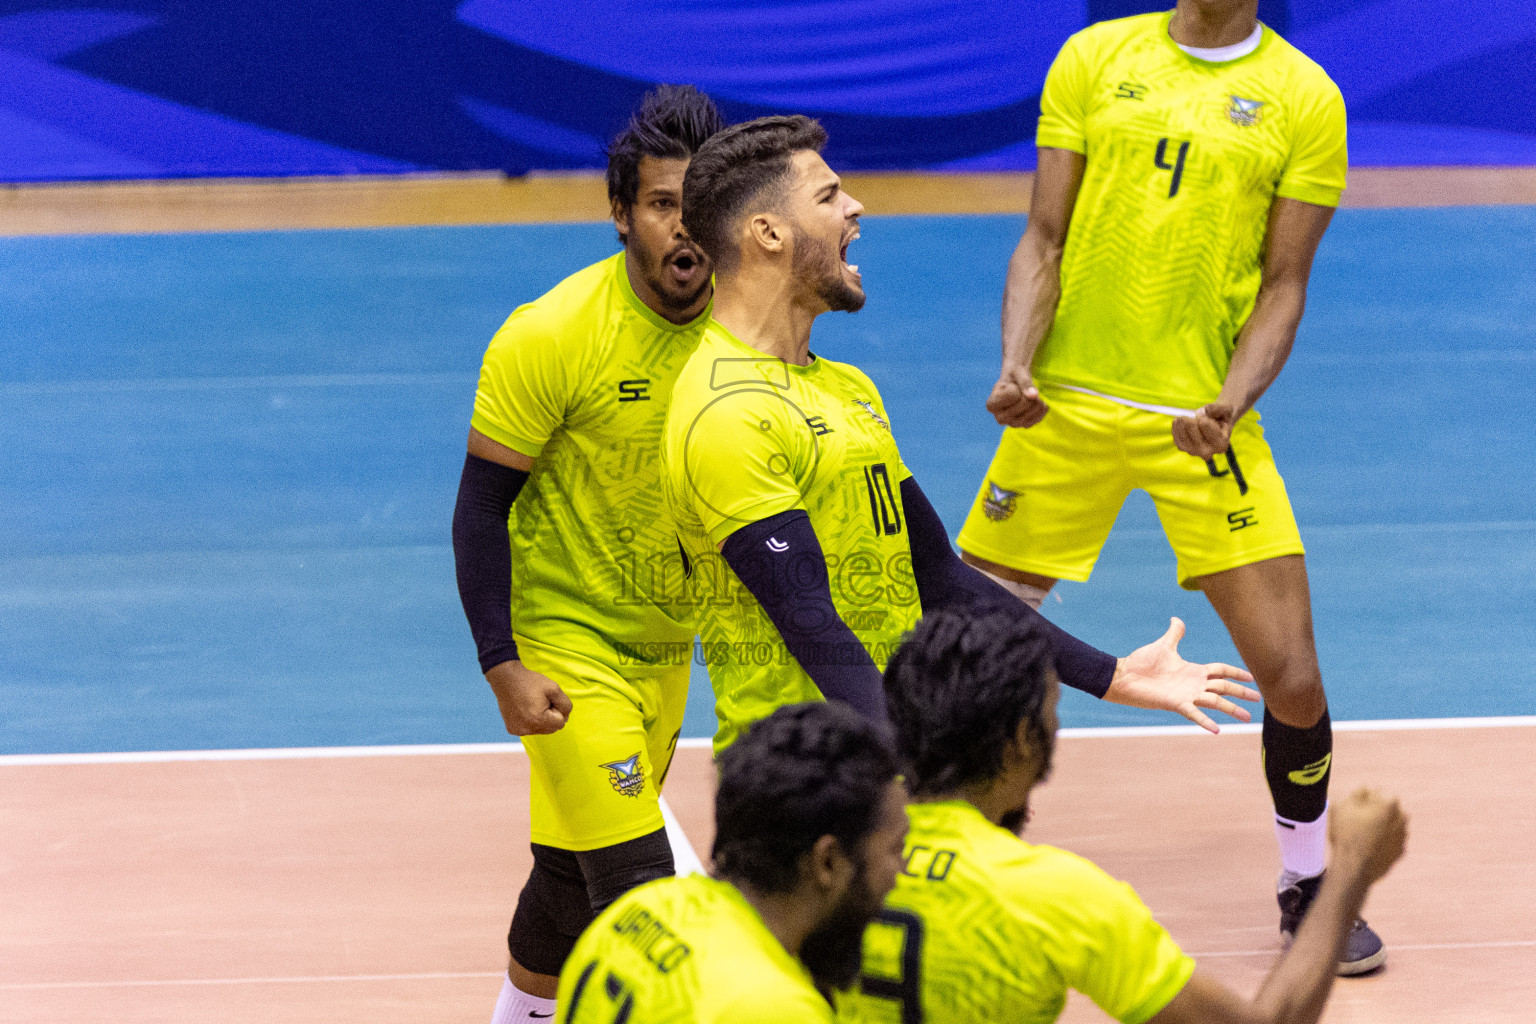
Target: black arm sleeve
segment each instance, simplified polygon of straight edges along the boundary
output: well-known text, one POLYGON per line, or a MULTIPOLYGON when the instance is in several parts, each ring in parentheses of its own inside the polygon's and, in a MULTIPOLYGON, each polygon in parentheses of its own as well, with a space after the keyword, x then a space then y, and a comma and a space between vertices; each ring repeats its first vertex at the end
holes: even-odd
POLYGON ((511 557, 508 524, 509 512, 530 474, 471 455, 466 455, 453 517, 452 534, 458 590, 475 642, 482 672, 518 657, 510 620, 511 592, 511 557))
POLYGON ((806 512, 794 509, 748 525, 732 534, 723 544, 722 557, 767 613, 789 650, 826 698, 842 701, 882 727, 888 722, 882 675, 857 637, 842 619, 832 600, 824 553, 806 512))
POLYGON ((939 516, 912 477, 900 483, 903 508, 906 514, 913 564, 921 604, 925 612, 952 605, 982 604, 1015 608, 1021 615, 1038 617, 1052 643, 1057 671, 1062 682, 1102 699, 1113 678, 1118 659, 1073 637, 956 555, 939 516))

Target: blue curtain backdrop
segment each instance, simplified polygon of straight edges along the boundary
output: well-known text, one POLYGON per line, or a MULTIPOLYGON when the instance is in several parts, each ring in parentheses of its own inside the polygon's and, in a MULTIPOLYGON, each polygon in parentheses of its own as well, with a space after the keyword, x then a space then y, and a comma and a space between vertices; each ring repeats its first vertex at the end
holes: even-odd
MULTIPOLYGON (((1042 77, 1062 40, 1089 22, 1167 7, 1138 0, 424 0, 126 0, 99 7, 47 0, 0 0, 0 181, 223 175, 280 175, 498 169, 511 173, 601 166, 603 144, 651 82, 694 82, 717 97, 733 120, 788 110, 817 115, 832 132, 828 158, 841 169, 1028 169, 1042 77)), ((1530 0, 1413 0, 1260 0, 1260 16, 1325 67, 1343 89, 1351 113, 1351 154, 1354 164, 1536 164, 1536 10, 1530 0)))

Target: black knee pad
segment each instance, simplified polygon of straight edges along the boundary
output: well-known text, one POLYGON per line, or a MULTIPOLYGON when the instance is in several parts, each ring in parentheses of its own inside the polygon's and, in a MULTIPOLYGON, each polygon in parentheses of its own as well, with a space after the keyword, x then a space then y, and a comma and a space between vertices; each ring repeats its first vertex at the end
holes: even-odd
POLYGON ((524 969, 537 974, 558 975, 578 937, 595 916, 577 856, 571 851, 532 843, 534 866, 521 892, 508 935, 510 956, 524 969))
POLYGON ((670 844, 664 829, 615 845, 574 854, 584 878, 591 911, 595 915, 628 891, 650 881, 675 875, 675 866, 670 844))

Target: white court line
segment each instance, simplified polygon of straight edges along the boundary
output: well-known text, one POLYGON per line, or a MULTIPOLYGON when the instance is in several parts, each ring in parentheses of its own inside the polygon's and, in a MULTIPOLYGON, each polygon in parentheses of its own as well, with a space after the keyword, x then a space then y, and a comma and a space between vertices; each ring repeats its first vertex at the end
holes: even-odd
MULTIPOLYGON (((1536 716, 1497 716, 1484 717, 1336 721, 1332 723, 1333 731, 1354 732, 1521 727, 1536 727, 1536 716)), ((1157 736, 1201 735, 1207 733, 1202 727, 1191 725, 1174 726, 1065 728, 1058 730, 1058 736, 1064 738, 1123 738, 1157 736)), ((1237 723, 1219 722, 1223 734, 1253 734, 1262 731, 1259 723, 1237 723)))
MULTIPOLYGON (((1388 944, 1388 952, 1409 951, 1425 951, 1536 947, 1536 940, 1510 940, 1482 942, 1422 944, 1388 944)), ((1204 958, 1228 958, 1258 956, 1272 956, 1280 954, 1278 947, 1264 950, 1226 951, 1194 953, 1187 954, 1197 960, 1204 958)))
MULTIPOLYGON (((523 753, 522 744, 514 742, 492 743, 321 747, 45 754, 0 755, 0 767, 17 766, 143 763, 194 761, 232 761, 395 756, 438 756, 497 753, 523 753)), ((1536 716, 1521 716, 1339 721, 1332 724, 1335 731, 1343 732, 1536 727, 1536 716)), ((1123 738, 1207 735, 1199 726, 1166 726, 1063 728, 1057 734, 1063 738, 1123 738)), ((676 743, 679 749, 708 749, 713 743, 708 737, 684 737, 676 743)), ((1262 728, 1257 724, 1223 723, 1223 734, 1254 734, 1262 728)))
MULTIPOLYGON (((0 991, 137 987, 218 985, 316 983, 483 978, 499 978, 503 972, 440 972, 430 973, 238 978, 20 983, 0 984, 0 991)), ((1388 947, 1390 951, 1433 951, 1536 947, 1536 939, 1482 942, 1422 944, 1393 944, 1388 947)), ((1277 948, 1258 950, 1202 952, 1188 954, 1195 959, 1276 956, 1282 951, 1277 948)))
POLYGON ((483 978, 501 977, 505 972, 439 972, 428 973, 235 978, 64 982, 26 983, 0 984, 0 991, 175 986, 349 982, 483 978))

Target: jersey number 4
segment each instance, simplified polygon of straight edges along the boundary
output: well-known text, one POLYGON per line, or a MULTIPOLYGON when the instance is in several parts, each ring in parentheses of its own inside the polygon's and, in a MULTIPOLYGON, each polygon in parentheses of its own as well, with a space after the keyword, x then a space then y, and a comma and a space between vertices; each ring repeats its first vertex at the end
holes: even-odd
POLYGON ((1191 145, 1190 141, 1186 140, 1178 143, 1177 155, 1172 165, 1166 161, 1167 151, 1171 140, 1165 137, 1158 140, 1154 161, 1156 167, 1162 170, 1168 170, 1172 172, 1168 194, 1170 198, 1176 196, 1179 190, 1186 161, 1186 157, 1191 145))
POLYGON ((884 907, 876 915, 876 923, 900 930, 902 937, 900 960, 901 976, 899 980, 863 973, 860 980, 860 987, 864 995, 891 1000, 900 1003, 902 1024, 922 1024, 924 1017, 922 1005, 921 974, 922 948, 924 937, 924 924, 921 918, 908 911, 884 907))

